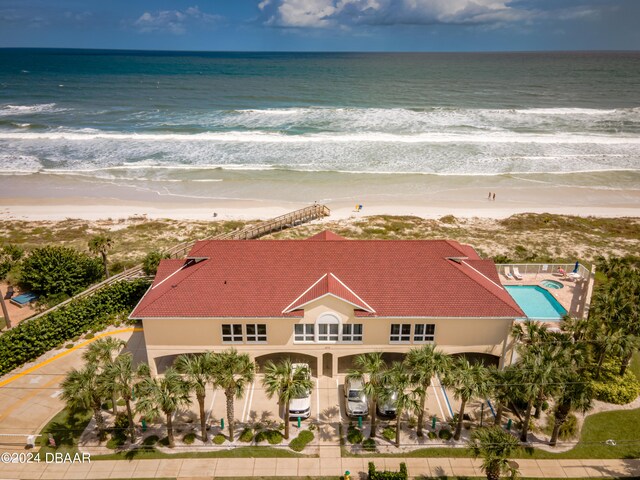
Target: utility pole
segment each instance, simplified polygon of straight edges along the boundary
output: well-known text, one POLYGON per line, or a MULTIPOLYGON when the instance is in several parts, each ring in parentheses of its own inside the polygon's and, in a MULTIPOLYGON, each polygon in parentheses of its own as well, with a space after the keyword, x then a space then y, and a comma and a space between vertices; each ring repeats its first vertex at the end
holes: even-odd
POLYGON ((7 329, 11 329, 12 327, 8 311, 6 307, 4 296, 4 295, 0 289, 0 302, 2 309, 3 314, 6 323, 7 329))

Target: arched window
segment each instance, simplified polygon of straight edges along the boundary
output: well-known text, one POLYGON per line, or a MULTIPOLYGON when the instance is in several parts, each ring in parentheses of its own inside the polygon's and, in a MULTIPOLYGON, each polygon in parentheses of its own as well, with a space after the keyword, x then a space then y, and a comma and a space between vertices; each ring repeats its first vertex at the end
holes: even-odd
POLYGON ((316 322, 317 326, 317 342, 329 342, 331 343, 339 341, 340 321, 338 316, 332 313, 326 313, 319 316, 316 322))

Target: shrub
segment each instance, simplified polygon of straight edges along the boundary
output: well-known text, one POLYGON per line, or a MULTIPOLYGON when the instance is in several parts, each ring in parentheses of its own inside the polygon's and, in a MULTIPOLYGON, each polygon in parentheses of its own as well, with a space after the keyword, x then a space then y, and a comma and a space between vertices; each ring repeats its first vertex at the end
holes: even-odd
POLYGON ((21 283, 26 285, 35 292, 43 296, 56 295, 60 294, 73 295, 101 279, 104 273, 104 268, 100 260, 91 257, 86 254, 67 247, 53 246, 48 246, 34 249, 27 258, 22 261, 21 283))
POLYGON ((441 439, 445 440, 449 440, 452 438, 452 434, 450 430, 448 429, 441 429, 438 434, 438 437, 441 439))
POLYGON ((87 340, 92 339, 96 336, 92 333, 87 333, 89 334, 86 334, 84 338, 87 340))
POLYGON ((153 446, 157 444, 159 440, 159 437, 156 435, 152 435, 150 436, 145 438, 142 443, 145 446, 153 446))
POLYGON ((432 431, 429 431, 428 434, 428 438, 431 440, 433 440, 437 438, 437 436, 436 432, 432 431))
POLYGON ((384 438, 391 442, 395 441, 396 432, 394 427, 388 426, 383 430, 382 435, 384 438))
POLYGON ((239 440, 243 442, 247 442, 247 443, 252 441, 254 437, 252 430, 249 428, 245 428, 242 432, 239 438, 239 440))
POLYGON ((255 440, 258 443, 267 440, 271 444, 277 444, 281 443, 283 438, 281 433, 277 430, 266 430, 260 432, 256 435, 255 440))
POLYGON ((367 476, 368 480, 408 480, 408 473, 405 462, 400 463, 400 468, 399 472, 391 471, 377 471, 373 462, 369 462, 368 467, 368 474, 367 476))
POLYGON ((193 433, 187 433, 183 438, 183 442, 188 445, 189 445, 193 444, 196 438, 196 435, 193 433))
POLYGON ((169 256, 158 251, 150 251, 145 257, 143 261, 143 270, 146 275, 155 275, 159 264, 162 259, 170 258, 169 256))
POLYGON ((347 439, 351 444, 357 444, 362 442, 363 440, 363 436, 360 430, 354 427, 351 426, 348 428, 347 439))
POLYGON ((452 224, 456 223, 457 220, 455 216, 451 215, 446 215, 442 217, 438 220, 442 223, 448 224, 452 224))
POLYGON ((597 381, 592 381, 592 386, 594 393, 596 399, 609 403, 621 405, 629 403, 636 399, 640 394, 640 383, 633 373, 628 369, 623 377, 612 375, 597 381))
POLYGON ((216 434, 213 439, 213 443, 217 445, 221 445, 226 441, 226 437, 225 436, 221 434, 216 434))
POLYGON ((65 347, 66 349, 70 349, 74 347, 74 344, 72 343, 68 343, 70 344, 66 344, 65 347))
POLYGON ((114 433, 111 437, 106 443, 106 447, 110 449, 116 449, 119 447, 123 446, 127 438, 119 434, 114 433))
POLYGON ((375 452, 376 450, 376 443, 374 439, 370 438, 368 438, 362 442, 362 446, 365 451, 371 452, 375 452))
POLYGON ((23 322, 0 336, 0 376, 22 365, 35 359, 48 351, 61 345, 65 342, 94 328, 103 328, 108 325, 112 314, 122 312, 128 312, 140 299, 148 287, 148 282, 144 280, 137 280, 132 282, 119 282, 104 288, 90 296, 75 300, 68 304, 37 319, 23 322))
POLYGON ((302 451, 306 446, 306 445, 314 439, 313 433, 307 430, 302 430, 295 439, 290 442, 290 448, 295 451, 298 452, 302 451))
MULTIPOLYGON (((576 416, 572 413, 568 415, 565 421, 560 428, 559 433, 559 438, 562 440, 569 440, 577 436, 578 432, 578 421, 576 416)), ((555 423, 555 417, 550 415, 546 432, 550 435, 553 430, 555 423)))
POLYGON ((157 443, 160 445, 166 447, 168 447, 170 443, 168 437, 164 437, 157 443))

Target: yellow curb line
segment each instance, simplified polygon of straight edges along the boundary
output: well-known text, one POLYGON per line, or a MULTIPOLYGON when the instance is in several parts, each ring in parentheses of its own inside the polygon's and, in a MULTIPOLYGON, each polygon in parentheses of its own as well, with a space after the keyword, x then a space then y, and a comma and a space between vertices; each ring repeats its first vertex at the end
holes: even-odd
POLYGON ((65 351, 59 353, 54 356, 35 365, 19 373, 0 382, 0 388, 36 370, 47 365, 52 362, 70 353, 75 350, 83 347, 103 337, 114 335, 119 333, 134 332, 140 332, 144 330, 141 328, 127 328, 103 333, 98 335, 91 339, 85 341, 65 351))

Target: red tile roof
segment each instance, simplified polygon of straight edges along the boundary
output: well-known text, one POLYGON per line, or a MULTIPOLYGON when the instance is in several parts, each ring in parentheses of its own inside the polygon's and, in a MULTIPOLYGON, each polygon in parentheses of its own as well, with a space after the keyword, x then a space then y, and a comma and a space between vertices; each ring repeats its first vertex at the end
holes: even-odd
POLYGON ((388 317, 523 317, 524 313, 501 285, 493 261, 481 259, 471 247, 454 241, 434 240, 346 240, 328 231, 306 240, 217 240, 197 242, 187 257, 207 260, 164 260, 160 263, 154 283, 132 314, 132 318, 179 317, 269 317, 300 316, 300 311, 282 313, 329 292, 359 307, 357 315, 388 317))
POLYGON ((375 313, 373 309, 354 292, 334 275, 331 272, 323 276, 310 287, 290 305, 284 309, 283 313, 288 313, 300 309, 309 303, 327 295, 331 295, 341 299, 353 305, 356 309, 363 310, 370 313, 375 313))

